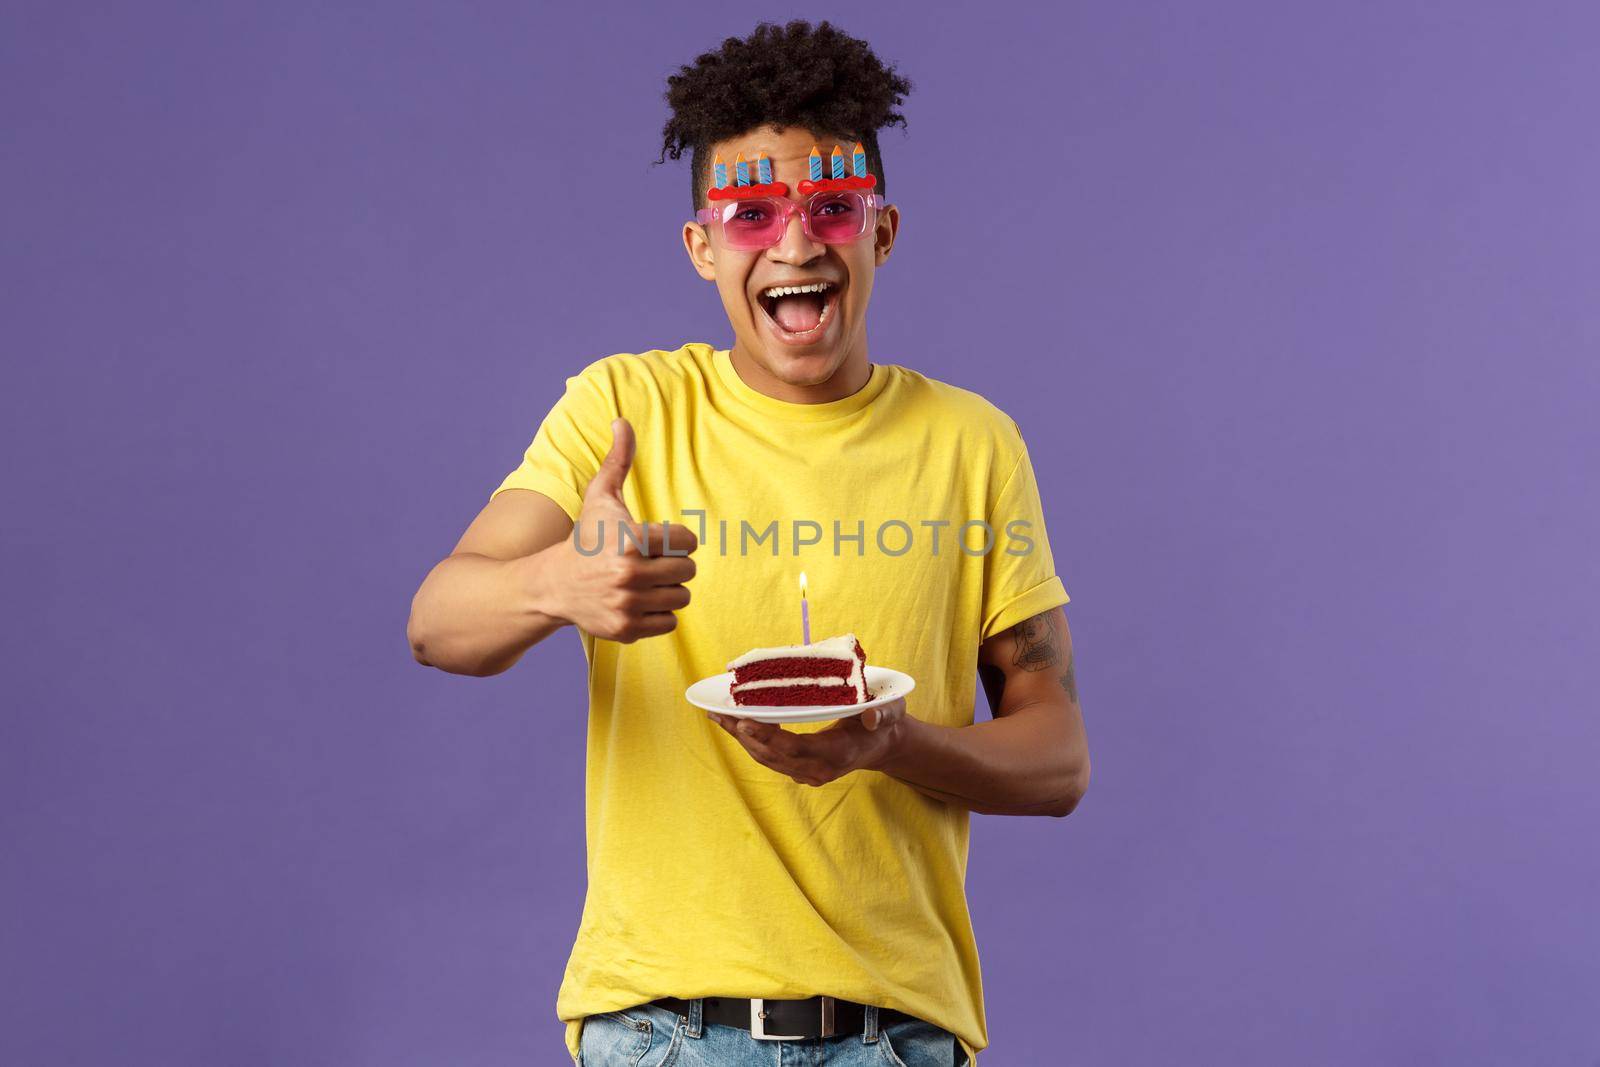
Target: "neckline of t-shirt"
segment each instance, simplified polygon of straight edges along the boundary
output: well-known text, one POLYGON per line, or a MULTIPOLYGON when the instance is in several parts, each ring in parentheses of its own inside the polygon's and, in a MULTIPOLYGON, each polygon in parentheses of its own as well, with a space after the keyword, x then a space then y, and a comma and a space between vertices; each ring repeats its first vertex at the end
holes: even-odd
POLYGON ((838 418, 857 412, 869 404, 883 391, 890 377, 887 366, 871 363, 869 381, 855 393, 837 400, 819 403, 790 402, 766 395, 744 382, 731 362, 731 350, 713 350, 713 360, 719 377, 726 387, 743 403, 766 415, 793 421, 824 421, 838 418))

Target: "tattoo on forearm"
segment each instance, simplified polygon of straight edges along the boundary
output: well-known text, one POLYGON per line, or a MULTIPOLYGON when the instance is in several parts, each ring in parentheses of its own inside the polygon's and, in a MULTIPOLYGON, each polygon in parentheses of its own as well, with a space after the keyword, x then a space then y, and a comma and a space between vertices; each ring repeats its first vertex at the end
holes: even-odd
POLYGON ((1058 663, 1060 658, 1059 638, 1053 610, 1036 615, 1016 624, 1011 630, 1016 646, 1013 664, 1020 669, 1031 672, 1045 669, 1058 663))
MULTIPOLYGON (((1058 682, 1074 705, 1078 702, 1073 653, 1069 639, 1063 655, 1062 623, 1058 621, 1058 609, 1052 609, 1019 622, 1009 630, 1014 646, 1012 666, 1022 671, 1035 672, 1053 668, 1058 671, 1058 682)), ((992 713, 998 717, 1005 692, 1006 672, 1000 666, 979 663, 978 674, 992 713)))

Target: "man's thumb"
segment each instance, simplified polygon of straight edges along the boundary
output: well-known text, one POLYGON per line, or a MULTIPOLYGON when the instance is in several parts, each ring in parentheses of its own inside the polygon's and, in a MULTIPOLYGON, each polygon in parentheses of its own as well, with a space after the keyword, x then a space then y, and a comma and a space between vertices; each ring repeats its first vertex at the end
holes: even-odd
POLYGON ((598 493, 614 498, 619 503, 623 502, 622 492, 624 483, 633 461, 635 449, 635 437, 630 423, 624 418, 618 418, 612 422, 613 443, 590 486, 587 495, 592 496, 598 493))

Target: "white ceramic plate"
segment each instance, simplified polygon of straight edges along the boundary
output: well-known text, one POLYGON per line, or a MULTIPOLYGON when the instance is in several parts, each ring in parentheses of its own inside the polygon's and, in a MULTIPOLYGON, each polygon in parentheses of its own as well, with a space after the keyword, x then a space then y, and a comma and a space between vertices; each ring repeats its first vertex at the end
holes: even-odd
POLYGON ((735 705, 730 690, 732 672, 701 679, 686 690, 686 699, 697 707, 731 716, 772 723, 811 722, 845 718, 890 702, 911 692, 915 685, 914 679, 907 674, 893 669, 868 665, 865 669, 865 680, 870 700, 859 704, 824 706, 775 706, 735 705))

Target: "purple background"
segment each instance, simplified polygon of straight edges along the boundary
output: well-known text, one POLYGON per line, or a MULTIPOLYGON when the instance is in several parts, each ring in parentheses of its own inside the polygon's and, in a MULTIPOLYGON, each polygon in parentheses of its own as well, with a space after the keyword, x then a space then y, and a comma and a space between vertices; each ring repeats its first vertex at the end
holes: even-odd
MULTIPOLYGON (((983 1064, 1594 1064, 1600 1056, 1600 871, 1595 700, 1597 468, 1600 20, 1591 4, 1261 4, 991 5, 962 17, 911 7, 820 5, 914 79, 909 130, 885 135, 888 179, 905 224, 872 306, 872 355, 981 391, 1020 421, 1035 458, 1072 621, 1095 770, 1090 796, 1070 820, 975 817, 970 882, 994 1043, 983 1064), (972 201, 999 177, 1054 198, 991 217, 972 201)), ((684 163, 654 168, 665 74, 777 5, 674 3, 645 16, 595 4, 68 4, 8 3, 0 29, 3 334, 4 732, 0 754, 0 1062, 33 1065, 496 1065, 565 1063, 553 1004, 584 890, 582 657, 568 632, 492 681, 451 677, 413 665, 402 635, 411 593, 516 459, 568 372, 605 353, 730 338, 712 289, 692 276, 676 237, 687 199, 684 163)))

